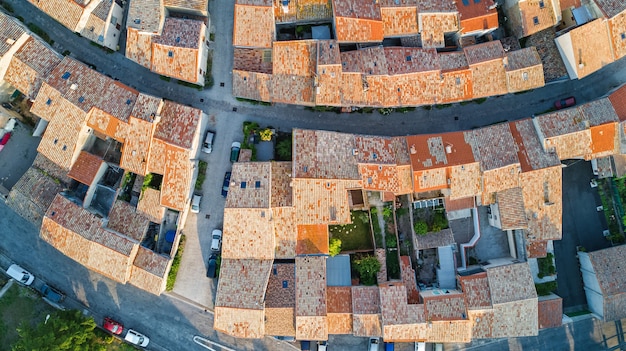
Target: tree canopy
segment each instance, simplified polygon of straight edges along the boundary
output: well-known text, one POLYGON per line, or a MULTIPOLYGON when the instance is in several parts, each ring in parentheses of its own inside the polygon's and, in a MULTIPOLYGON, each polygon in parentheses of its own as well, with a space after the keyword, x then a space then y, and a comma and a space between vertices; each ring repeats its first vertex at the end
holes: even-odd
POLYGON ((377 280, 377 274, 381 268, 381 264, 375 256, 369 256, 355 261, 355 267, 359 274, 361 283, 365 285, 375 285, 377 280))

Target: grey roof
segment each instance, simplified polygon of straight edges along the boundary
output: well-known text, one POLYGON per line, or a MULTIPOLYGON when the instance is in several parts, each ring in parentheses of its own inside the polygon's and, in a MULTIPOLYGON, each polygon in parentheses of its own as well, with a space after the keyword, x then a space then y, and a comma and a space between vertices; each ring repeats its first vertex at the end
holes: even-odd
POLYGON ((327 286, 351 286, 351 276, 350 259, 349 255, 336 255, 338 256, 328 258, 326 264, 327 264, 327 268, 326 272, 327 276, 327 286))

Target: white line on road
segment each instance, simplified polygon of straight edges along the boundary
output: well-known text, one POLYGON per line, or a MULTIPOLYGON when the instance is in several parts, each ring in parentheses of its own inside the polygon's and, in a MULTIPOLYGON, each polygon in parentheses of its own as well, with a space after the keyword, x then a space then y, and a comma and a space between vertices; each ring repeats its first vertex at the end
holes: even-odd
POLYGON ((217 346, 223 350, 230 351, 237 351, 235 350, 220 344, 207 339, 197 335, 193 337, 193 341, 197 344, 212 351, 217 351, 204 343, 206 343, 217 346))

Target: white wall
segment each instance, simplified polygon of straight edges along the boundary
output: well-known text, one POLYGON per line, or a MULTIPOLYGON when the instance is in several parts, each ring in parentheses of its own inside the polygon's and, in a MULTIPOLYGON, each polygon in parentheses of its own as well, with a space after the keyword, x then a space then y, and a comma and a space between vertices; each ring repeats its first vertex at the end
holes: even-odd
POLYGON ((577 65, 575 57, 570 32, 555 38, 555 42, 558 50, 565 65, 570 79, 577 79, 578 77, 576 66, 577 65))
POLYGON ((123 27, 122 19, 123 21, 123 9, 117 3, 113 2, 112 8, 107 18, 107 24, 105 28, 104 39, 103 45, 113 50, 117 50, 118 45, 120 37, 120 31, 116 28, 116 24, 120 24, 120 29, 123 27), (116 21, 112 22, 113 18, 116 21))

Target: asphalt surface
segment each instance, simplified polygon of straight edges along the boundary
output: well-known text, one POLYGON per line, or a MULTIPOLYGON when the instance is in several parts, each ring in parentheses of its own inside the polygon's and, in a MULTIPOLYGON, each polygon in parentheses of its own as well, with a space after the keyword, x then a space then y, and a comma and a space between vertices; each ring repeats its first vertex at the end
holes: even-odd
POLYGON ((553 242, 555 253, 557 276, 557 294, 563 298, 563 304, 564 308, 574 307, 587 304, 576 251, 576 246, 584 246, 589 252, 609 247, 610 243, 603 235, 603 230, 607 229, 606 220, 602 211, 598 212, 596 208, 601 202, 597 189, 590 186, 590 180, 594 178, 590 162, 586 161, 575 161, 571 160, 568 167, 563 168, 563 186, 562 190, 563 202, 563 229, 562 240, 553 242))

